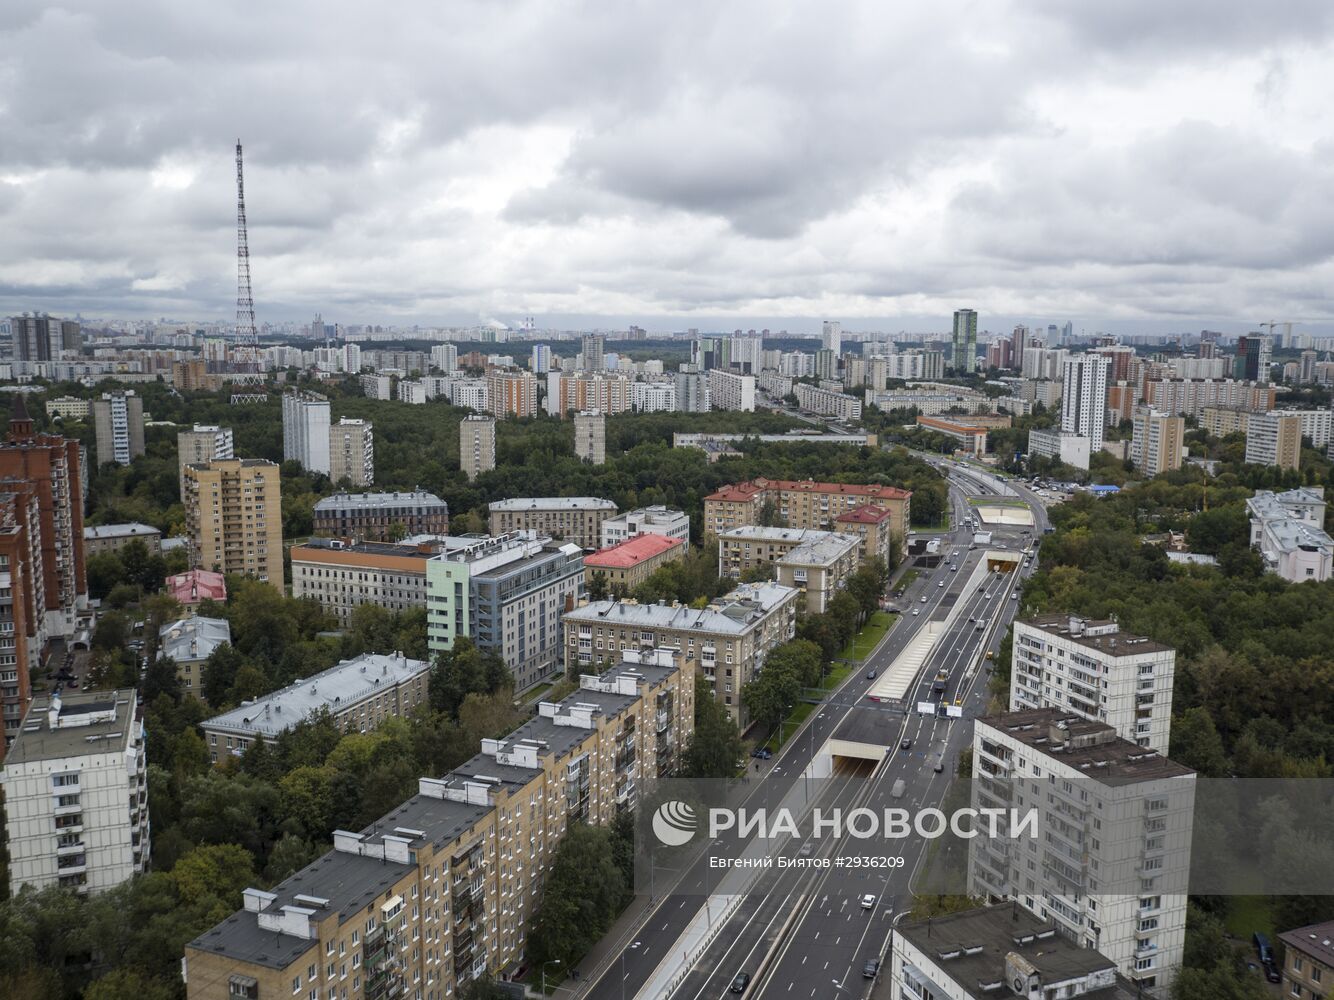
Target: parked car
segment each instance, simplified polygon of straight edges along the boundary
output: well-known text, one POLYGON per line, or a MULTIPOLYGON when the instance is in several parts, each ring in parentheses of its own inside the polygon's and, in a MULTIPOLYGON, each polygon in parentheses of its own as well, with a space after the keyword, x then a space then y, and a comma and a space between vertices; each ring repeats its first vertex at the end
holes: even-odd
POLYGON ((772 751, 764 747, 756 747, 751 753, 751 757, 766 760, 772 758, 772 751))

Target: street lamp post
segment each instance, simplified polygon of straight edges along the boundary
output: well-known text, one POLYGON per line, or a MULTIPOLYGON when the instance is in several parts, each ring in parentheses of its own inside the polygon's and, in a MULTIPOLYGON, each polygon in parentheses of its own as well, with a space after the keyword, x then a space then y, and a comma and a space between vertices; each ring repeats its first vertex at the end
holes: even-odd
POLYGON ((541 972, 541 982, 542 992, 544 996, 546 995, 545 978, 545 974, 548 966, 561 964, 561 959, 553 959, 543 964, 541 972))

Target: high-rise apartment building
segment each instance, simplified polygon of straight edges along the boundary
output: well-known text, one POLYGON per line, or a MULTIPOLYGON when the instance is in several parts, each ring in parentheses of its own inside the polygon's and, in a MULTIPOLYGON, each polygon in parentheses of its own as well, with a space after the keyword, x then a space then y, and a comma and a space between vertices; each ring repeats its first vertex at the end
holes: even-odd
POLYGON ((685 371, 686 365, 675 374, 676 404, 677 412, 709 412, 711 407, 708 376, 706 371, 685 371))
POLYGON ((1066 357, 1063 370, 1061 434, 1088 438, 1090 453, 1096 453, 1102 450, 1107 406, 1107 380, 1110 361, 1105 355, 1079 354, 1066 357))
POLYGON ((976 311, 972 309, 955 310, 953 319, 951 367, 957 373, 973 373, 976 368, 977 342, 977 325, 978 319, 976 311))
POLYGON ((284 461, 297 461, 305 471, 328 474, 330 470, 330 405, 326 397, 316 393, 301 391, 285 392, 282 398, 284 461))
POLYGON ((595 410, 576 413, 574 420, 574 449, 576 456, 585 462, 594 465, 606 464, 606 417, 604 413, 595 410))
POLYGON ((1039 837, 1012 837, 1002 823, 1002 836, 969 839, 969 896, 1010 900, 1052 924, 1062 937, 1111 958, 1121 973, 1144 988, 1166 994, 1183 958, 1196 773, 1152 750, 1119 738, 1112 726, 1053 708, 1038 708, 979 718, 974 727, 972 786, 973 808, 1036 811, 1039 837))
POLYGON ((535 415, 537 408, 537 380, 531 372, 507 372, 491 371, 486 376, 487 401, 486 407, 489 412, 502 419, 509 416, 523 418, 535 415))
POLYGON ((823 349, 832 351, 836 357, 842 354, 842 334, 840 321, 831 321, 825 320, 822 325, 821 345, 823 349))
POLYGON ((330 480, 336 484, 346 481, 355 486, 367 486, 374 483, 374 436, 372 423, 367 420, 344 417, 330 427, 329 436, 330 480))
POLYGON ((41 694, 34 698, 0 771, 4 794, 5 828, 11 896, 27 885, 37 889, 58 886, 82 894, 102 892, 148 870, 151 854, 144 728, 136 710, 136 695, 133 689, 41 694))
POLYGON ((33 362, 57 360, 63 348, 63 338, 61 321, 44 315, 13 317, 10 321, 13 360, 33 362))
POLYGON ((1181 468, 1182 463, 1184 430, 1184 417, 1164 414, 1149 407, 1139 407, 1135 409, 1131 451, 1131 460, 1141 474, 1151 476, 1181 468))
POLYGON ((15 394, 8 438, 0 447, 0 479, 15 481, 5 488, 20 492, 36 492, 40 516, 40 563, 33 568, 43 590, 44 632, 51 637, 70 637, 75 634, 79 618, 87 610, 83 521, 84 495, 80 442, 53 435, 35 434, 22 394, 15 394))
POLYGON ((582 370, 592 372, 605 370, 605 336, 596 334, 582 336, 581 347, 582 370))
POLYGON ((1302 420, 1299 414, 1280 411, 1271 411, 1263 413, 1253 413, 1247 418, 1245 462, 1249 464, 1277 466, 1281 469, 1298 469, 1300 464, 1302 431, 1302 420))
POLYGON ((31 667, 40 663, 47 640, 45 594, 42 578, 41 515, 37 490, 29 480, 0 480, 0 714, 0 757, 18 734, 31 697, 31 667))
POLYGON ((1270 380, 1270 372, 1272 348, 1272 337, 1256 333, 1250 333, 1239 337, 1233 367, 1233 379, 1240 381, 1251 381, 1266 385, 1270 380))
POLYGON ((431 347, 430 360, 431 366, 449 374, 458 370, 458 354, 457 347, 452 344, 442 344, 431 347))
POLYGON ((565 413, 597 410, 604 414, 617 414, 631 410, 633 403, 633 389, 636 384, 630 375, 615 373, 601 372, 566 375, 560 378, 560 408, 554 414, 563 417, 565 413))
POLYGON ((319 1000, 358 984, 348 995, 367 1000, 415 996, 440 1000, 465 995, 471 982, 490 973, 498 977, 531 962, 523 943, 553 857, 570 823, 608 824, 674 768, 693 730, 694 677, 665 651, 627 652, 619 665, 601 674, 579 677, 579 689, 561 702, 541 702, 535 716, 506 738, 483 740, 480 754, 440 778, 421 778, 418 793, 360 832, 335 831, 332 850, 271 890, 245 889, 244 908, 188 944, 182 966, 188 1000, 229 1000, 316 995, 319 1000))
POLYGON ((186 466, 183 500, 193 565, 218 572, 253 576, 281 587, 283 580, 282 520, 279 466, 266 460, 232 458, 186 466))
POLYGON ((467 636, 481 648, 493 650, 504 659, 521 691, 557 671, 561 652, 561 614, 582 596, 584 587, 583 553, 577 544, 556 542, 547 537, 516 533, 489 537, 466 536, 444 539, 441 551, 427 562, 428 643, 432 654, 451 648, 458 637, 467 636))
POLYGON ((208 379, 207 362, 201 358, 174 361, 172 365, 172 385, 178 392, 191 392, 202 391, 208 387, 208 379))
POLYGON ((755 408, 755 376, 737 374, 719 369, 714 369, 707 372, 710 405, 713 410, 729 410, 745 412, 753 412, 755 408))
POLYGON ((130 464, 132 458, 145 453, 143 399, 129 390, 103 394, 92 406, 96 435, 96 451, 98 464, 114 463, 123 466, 130 464))
POLYGON ((1166 754, 1169 745, 1176 650, 1148 638, 1122 633, 1116 622, 1091 620, 1072 615, 1047 615, 1014 622, 1010 702, 1010 710, 1052 707, 1111 725, 1121 739, 1166 754))
POLYGON ((552 369, 552 357, 550 345, 539 343, 532 346, 529 366, 534 375, 543 376, 552 369))
POLYGON ((835 380, 838 376, 838 355, 833 351, 826 348, 822 348, 814 354, 814 373, 820 380, 835 380))
POLYGON ((460 466, 470 482, 475 480, 480 473, 494 469, 496 462, 496 424, 494 416, 470 415, 460 421, 460 466))
POLYGON ((183 493, 185 467, 190 464, 206 463, 219 459, 229 459, 234 457, 233 450, 234 445, 232 428, 213 425, 201 425, 195 424, 190 429, 178 432, 178 474, 183 493))

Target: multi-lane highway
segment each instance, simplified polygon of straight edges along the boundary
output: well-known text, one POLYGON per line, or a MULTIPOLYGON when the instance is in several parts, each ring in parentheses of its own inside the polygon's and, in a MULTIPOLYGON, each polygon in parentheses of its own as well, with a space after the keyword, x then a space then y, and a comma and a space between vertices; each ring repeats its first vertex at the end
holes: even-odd
MULTIPOLYGON (((898 805, 925 806, 942 802, 960 752, 971 740, 970 720, 986 706, 987 651, 997 649, 1018 601, 1012 598, 1025 567, 1021 557, 1015 572, 991 573, 977 570, 987 548, 970 549, 969 498, 999 494, 996 484, 972 469, 957 470, 935 459, 949 477, 954 529, 941 535, 943 557, 936 568, 921 572, 899 599, 902 617, 879 648, 807 722, 760 775, 751 794, 775 803, 801 782, 823 747, 833 738, 889 749, 882 760, 841 759, 834 770, 840 781, 819 784, 830 800, 819 805, 886 808, 897 781, 905 783, 898 805), (886 702, 868 697, 881 675, 929 624, 941 630, 903 698, 886 702), (958 717, 918 713, 918 703, 957 706, 958 717)), ((738 972, 753 976, 745 996, 853 996, 870 983, 861 978, 865 960, 882 958, 894 916, 911 906, 909 886, 926 849, 923 842, 906 840, 901 843, 904 867, 863 873, 855 883, 821 869, 794 875, 761 877, 725 916, 700 892, 713 878, 703 857, 674 886, 660 885, 661 897, 615 957, 578 986, 575 995, 601 998, 670 997, 686 1000, 725 996, 738 972), (683 947, 689 929, 716 920, 727 924, 713 928, 710 944, 697 954, 683 947), (864 909, 859 897, 873 893, 875 902, 864 909)), ((1034 509, 1035 527, 996 529, 996 540, 1017 556, 1045 526, 1037 499, 1019 494, 1034 509)), ((817 856, 837 856, 847 846, 829 837, 806 848, 817 856)))

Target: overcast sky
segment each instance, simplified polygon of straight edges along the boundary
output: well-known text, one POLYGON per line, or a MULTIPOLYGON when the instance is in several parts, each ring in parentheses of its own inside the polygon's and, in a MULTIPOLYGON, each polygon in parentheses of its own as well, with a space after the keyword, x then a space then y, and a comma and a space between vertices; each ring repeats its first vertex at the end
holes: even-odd
POLYGON ((450 0, 410 3, 3 0, 0 20, 0 310, 229 319, 235 312, 235 139, 242 139, 257 318, 397 323, 637 321, 656 329, 765 325, 811 330, 826 316, 855 329, 944 328, 954 307, 977 307, 982 326, 1072 320, 1077 329, 1232 329, 1275 318, 1326 330, 1334 316, 1334 145, 1331 135, 1333 5, 1326 0, 1160 0, 888 3, 664 2, 540 3, 450 0))

